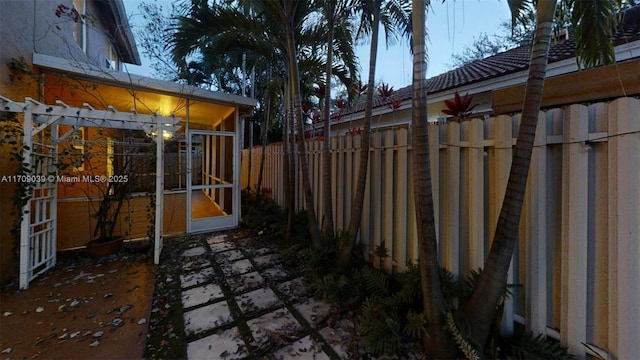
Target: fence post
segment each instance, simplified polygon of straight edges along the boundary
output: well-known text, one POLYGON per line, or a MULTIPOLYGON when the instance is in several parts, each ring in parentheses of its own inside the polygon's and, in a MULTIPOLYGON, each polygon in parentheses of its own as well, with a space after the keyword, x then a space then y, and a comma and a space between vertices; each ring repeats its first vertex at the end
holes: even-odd
POLYGON ((609 336, 610 350, 618 359, 635 358, 640 354, 640 342, 637 337, 640 332, 640 317, 637 307, 640 302, 640 224, 638 217, 640 210, 640 189, 639 185, 640 175, 640 103, 636 98, 620 98, 609 104, 609 155, 608 159, 610 179, 609 184, 609 277, 609 306, 611 310, 609 318, 609 336))
POLYGON ((560 332, 562 341, 566 344, 580 357, 585 355, 582 343, 586 342, 587 292, 587 277, 588 237, 586 220, 588 219, 588 152, 584 143, 588 138, 588 108, 582 105, 572 105, 565 112, 563 137, 562 216, 562 239, 561 250, 562 254, 561 267, 562 271, 561 304, 562 311, 560 332))

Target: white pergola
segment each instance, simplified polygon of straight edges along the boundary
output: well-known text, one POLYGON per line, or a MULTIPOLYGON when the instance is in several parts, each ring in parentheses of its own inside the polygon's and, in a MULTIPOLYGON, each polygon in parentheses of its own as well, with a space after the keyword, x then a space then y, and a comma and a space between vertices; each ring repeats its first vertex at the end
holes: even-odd
POLYGON ((19 102, 0 96, 1 111, 23 114, 23 159, 33 171, 30 175, 36 176, 28 194, 28 199, 22 210, 19 255, 20 266, 19 283, 21 289, 26 289, 32 279, 56 264, 56 224, 57 188, 56 184, 57 174, 56 163, 58 143, 63 141, 77 129, 81 127, 93 127, 128 130, 142 130, 153 137, 156 142, 156 188, 154 248, 154 263, 158 265, 162 246, 164 171, 164 146, 163 131, 169 131, 174 133, 181 127, 176 124, 181 120, 174 116, 163 116, 156 113, 150 114, 139 114, 135 111, 129 112, 121 112, 109 105, 106 110, 95 109, 85 102, 82 108, 72 107, 58 100, 55 105, 47 105, 27 97, 24 102, 19 102), (72 129, 58 136, 57 125, 70 125, 72 129), (50 136, 45 136, 45 131, 50 126, 50 136))

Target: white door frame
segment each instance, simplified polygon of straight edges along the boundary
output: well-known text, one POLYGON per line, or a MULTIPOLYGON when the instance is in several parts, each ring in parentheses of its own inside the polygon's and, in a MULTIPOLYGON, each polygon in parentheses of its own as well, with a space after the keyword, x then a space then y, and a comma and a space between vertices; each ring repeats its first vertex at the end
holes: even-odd
MULTIPOLYGON (((196 233, 221 230, 237 227, 239 220, 240 209, 239 182, 239 164, 238 151, 236 151, 238 146, 238 138, 236 132, 226 131, 190 130, 188 135, 187 176, 187 181, 186 204, 187 212, 186 216, 187 228, 187 233, 196 233), (227 137, 232 139, 232 157, 231 155, 233 178, 231 184, 211 184, 193 185, 193 136, 203 135, 205 139, 207 138, 212 139, 216 137, 227 137), (192 193, 196 190, 220 189, 221 188, 228 188, 232 189, 232 211, 231 215, 211 217, 199 219, 193 219, 192 214, 192 193)), ((203 144, 204 149, 209 148, 203 155, 204 157, 216 152, 212 144, 207 145, 203 144)), ((211 163, 207 161, 207 166, 211 163)), ((212 169, 202 169, 208 171, 212 169)))

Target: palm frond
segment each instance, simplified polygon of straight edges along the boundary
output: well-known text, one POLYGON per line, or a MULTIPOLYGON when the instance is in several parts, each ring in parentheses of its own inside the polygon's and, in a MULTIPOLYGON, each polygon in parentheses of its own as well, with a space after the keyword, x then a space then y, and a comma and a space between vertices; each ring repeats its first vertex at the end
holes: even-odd
POLYGON ((607 0, 582 0, 580 1, 572 0, 573 4, 571 23, 575 30, 574 34, 576 43, 576 52, 579 66, 591 67, 615 62, 615 55, 612 42, 612 28, 615 28, 615 24, 616 18, 615 13, 614 2, 607 0))

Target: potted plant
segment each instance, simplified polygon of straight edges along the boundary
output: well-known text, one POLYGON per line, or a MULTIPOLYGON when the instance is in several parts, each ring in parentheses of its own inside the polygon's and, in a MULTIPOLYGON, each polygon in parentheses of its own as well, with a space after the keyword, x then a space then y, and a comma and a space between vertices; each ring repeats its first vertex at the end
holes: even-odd
POLYGON ((101 132, 92 135, 89 141, 84 141, 84 135, 80 129, 80 135, 73 137, 67 141, 64 149, 61 153, 61 159, 57 170, 66 169, 68 173, 80 176, 79 182, 71 182, 67 184, 81 189, 90 204, 90 216, 96 221, 91 235, 93 239, 86 244, 86 251, 89 255, 97 257, 105 256, 119 251, 122 247, 125 236, 121 234, 120 225, 129 219, 129 234, 132 225, 128 216, 123 219, 123 208, 134 192, 145 186, 145 181, 141 178, 136 182, 133 176, 148 174, 151 158, 143 143, 146 139, 134 137, 129 131, 118 132, 107 136, 101 132), (121 138, 121 141, 114 142, 113 138, 121 138))
POLYGON ((97 209, 92 216, 96 219, 96 225, 93 234, 94 240, 88 242, 86 250, 89 255, 97 257, 106 256, 119 251, 122 247, 124 236, 120 235, 114 236, 114 231, 116 227, 119 215, 125 200, 130 196, 128 177, 127 175, 120 175, 118 176, 110 176, 103 194, 97 205, 97 209))

